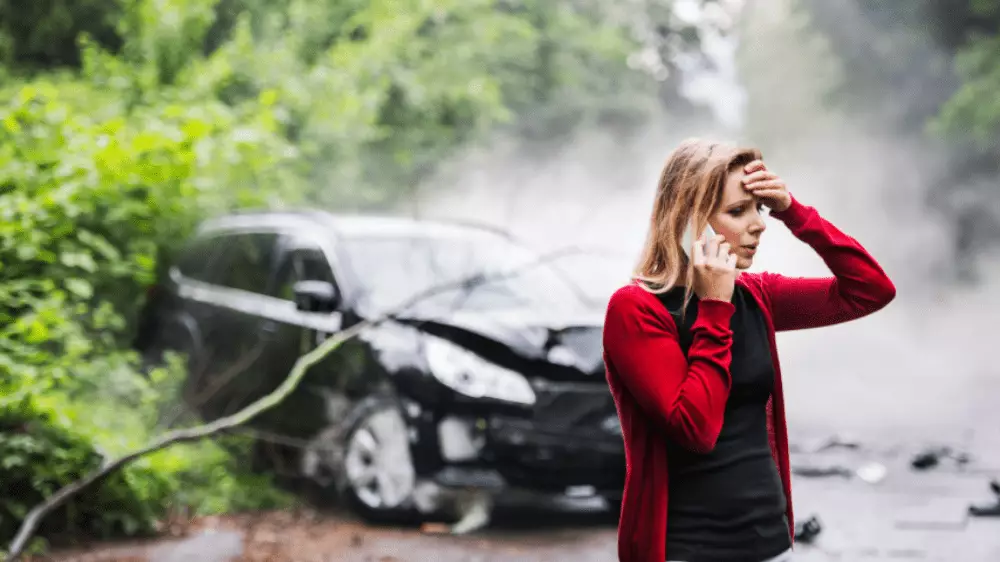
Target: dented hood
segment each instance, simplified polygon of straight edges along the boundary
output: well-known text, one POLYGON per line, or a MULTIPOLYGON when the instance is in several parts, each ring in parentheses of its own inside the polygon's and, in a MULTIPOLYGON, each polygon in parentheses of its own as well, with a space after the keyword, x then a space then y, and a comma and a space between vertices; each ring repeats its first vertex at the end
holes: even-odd
POLYGON ((601 339, 603 316, 600 312, 583 308, 579 312, 555 314, 551 312, 524 308, 510 309, 478 310, 460 309, 451 310, 435 309, 415 310, 398 319, 418 325, 429 323, 457 328, 499 342, 521 355, 531 359, 539 359, 570 367, 589 373, 602 369, 603 365, 601 339))

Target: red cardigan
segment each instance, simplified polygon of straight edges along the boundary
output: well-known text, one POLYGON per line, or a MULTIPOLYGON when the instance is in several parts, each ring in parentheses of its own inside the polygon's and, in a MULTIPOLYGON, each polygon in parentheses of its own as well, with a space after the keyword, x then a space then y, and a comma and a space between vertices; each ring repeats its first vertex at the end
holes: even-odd
MULTIPOLYGON (((616 404, 625 443, 627 471, 618 530, 618 555, 621 562, 664 562, 668 491, 668 460, 665 450, 665 437, 698 452, 712 451, 721 429, 731 381, 729 372, 731 335, 729 322, 735 306, 725 301, 702 301, 692 331, 692 341, 687 359, 679 346, 676 325, 657 297, 633 283, 618 289, 608 303, 603 340, 607 379, 616 404)), ((768 429, 772 450, 788 503, 789 534, 794 536, 787 434, 781 375, 774 332, 819 327, 861 318, 884 307, 895 297, 895 287, 879 265, 857 241, 838 230, 812 208, 794 200, 787 210, 770 215, 783 222, 797 238, 810 245, 826 263, 834 276, 823 278, 794 278, 772 273, 741 273, 736 282, 753 293, 765 315, 776 376, 773 393, 768 405, 768 429)))

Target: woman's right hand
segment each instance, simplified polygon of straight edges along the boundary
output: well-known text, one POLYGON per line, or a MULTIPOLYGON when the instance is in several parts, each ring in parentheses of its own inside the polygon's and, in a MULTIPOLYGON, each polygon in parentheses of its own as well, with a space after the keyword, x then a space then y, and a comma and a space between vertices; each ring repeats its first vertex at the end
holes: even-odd
POLYGON ((718 235, 706 241, 704 236, 693 243, 694 292, 701 300, 711 299, 731 302, 737 272, 736 268, 737 256, 730 252, 730 246, 722 235, 718 235))

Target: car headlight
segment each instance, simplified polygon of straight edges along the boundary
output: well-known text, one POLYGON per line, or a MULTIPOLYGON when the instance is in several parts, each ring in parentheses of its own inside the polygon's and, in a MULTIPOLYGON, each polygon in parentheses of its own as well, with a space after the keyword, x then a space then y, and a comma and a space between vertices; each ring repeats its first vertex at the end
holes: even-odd
POLYGON ((425 340, 425 352, 429 368, 434 377, 447 386, 464 395, 475 398, 491 398, 528 405, 535 404, 535 394, 529 382, 519 373, 491 363, 469 351, 449 341, 429 336, 425 340))

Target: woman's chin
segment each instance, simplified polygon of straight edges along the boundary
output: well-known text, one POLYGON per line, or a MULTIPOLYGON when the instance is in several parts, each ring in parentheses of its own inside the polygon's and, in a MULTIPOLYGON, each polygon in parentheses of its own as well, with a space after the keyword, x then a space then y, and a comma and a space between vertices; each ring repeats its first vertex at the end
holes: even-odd
POLYGON ((740 270, 744 270, 748 269, 752 266, 753 262, 753 258, 740 256, 737 260, 736 268, 740 270))

